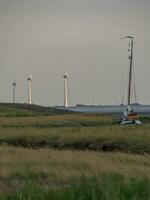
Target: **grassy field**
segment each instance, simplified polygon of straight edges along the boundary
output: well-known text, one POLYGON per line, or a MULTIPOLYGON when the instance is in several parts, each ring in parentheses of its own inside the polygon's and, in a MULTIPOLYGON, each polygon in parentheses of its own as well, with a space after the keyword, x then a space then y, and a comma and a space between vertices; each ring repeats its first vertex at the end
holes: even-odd
MULTIPOLYGON (((15 127, 0 128, 0 144, 7 144, 20 147, 37 149, 38 148, 47 148, 64 149, 85 150, 112 151, 121 151, 129 153, 137 153, 139 154, 150 153, 150 125, 134 126, 121 126, 115 125, 95 126, 63 127, 55 127, 43 128, 42 126, 38 127, 28 127, 29 123, 35 123, 32 118, 24 118, 24 121, 21 121, 14 119, 15 123, 24 123, 24 126, 19 127, 15 128, 15 127), (28 124, 26 128, 25 124, 28 124)), ((44 122, 44 118, 39 117, 40 124, 44 123, 42 124, 48 123, 48 119, 51 123, 51 117, 46 117, 44 122)), ((7 121, 8 119, 5 120, 1 124, 7 121)), ((12 124, 12 118, 10 122, 12 124)), ((38 118, 35 119, 38 121, 38 118)))
POLYGON ((117 116, 96 115, 82 114, 47 114, 31 110, 26 110, 18 108, 2 108, 2 110, 0 105, 0 199, 5 200, 97 200, 150 200, 150 130, 149 117, 143 117, 143 124, 140 126, 117 126, 117 116))
MULTIPOLYGON (((127 190, 131 190, 131 185, 137 187, 137 185, 144 184, 147 188, 143 188, 145 193, 145 197, 150 197, 150 189, 150 155, 131 155, 118 152, 114 153, 105 153, 90 151, 76 151, 64 150, 64 151, 45 149, 34 150, 30 149, 17 148, 5 146, 0 146, 0 153, 1 157, 0 162, 0 186, 2 194, 6 193, 11 195, 12 192, 17 195, 22 191, 30 184, 30 189, 35 187, 40 189, 42 191, 46 191, 42 194, 52 191, 55 192, 59 190, 63 191, 65 187, 70 193, 70 188, 75 184, 77 188, 75 189, 79 189, 78 186, 83 187, 83 183, 87 185, 91 191, 91 186, 95 191, 94 195, 98 195, 100 191, 98 190, 102 189, 104 194, 109 193, 108 199, 111 199, 111 192, 117 191, 122 193, 118 187, 125 185, 127 190), (106 184, 107 180, 107 188, 101 188, 100 185, 106 184), (109 191, 109 186, 110 188, 113 191, 109 191), (120 186, 116 184, 121 184, 120 186), (93 188, 95 186, 98 188, 93 188), (113 184, 112 186, 109 184, 113 184)), ((136 193, 140 193, 136 187, 136 193)), ((116 193, 116 197, 118 200, 117 194, 116 193)))

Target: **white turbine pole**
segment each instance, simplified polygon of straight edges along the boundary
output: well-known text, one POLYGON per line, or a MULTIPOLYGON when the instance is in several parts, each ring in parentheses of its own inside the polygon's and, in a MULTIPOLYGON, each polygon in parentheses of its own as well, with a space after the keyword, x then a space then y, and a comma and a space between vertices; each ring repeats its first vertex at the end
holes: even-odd
POLYGON ((31 75, 30 73, 28 79, 27 77, 28 85, 28 104, 31 105, 32 103, 32 82, 31 84, 32 80, 31 75))
POLYGON ((15 80, 12 84, 13 88, 13 103, 14 105, 16 101, 15 97, 16 99, 15 95, 16 97, 16 82, 15 80))
POLYGON ((68 105, 68 75, 66 71, 66 74, 63 76, 64 80, 64 107, 66 107, 67 109, 68 105))

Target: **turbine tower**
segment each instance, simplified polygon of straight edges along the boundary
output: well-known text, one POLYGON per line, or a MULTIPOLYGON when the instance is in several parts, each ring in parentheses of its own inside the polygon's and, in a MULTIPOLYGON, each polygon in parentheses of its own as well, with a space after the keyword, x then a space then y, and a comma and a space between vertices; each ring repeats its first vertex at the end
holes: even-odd
POLYGON ((66 73, 63 77, 64 81, 64 107, 66 107, 67 109, 68 105, 68 76, 67 71, 66 73))
POLYGON ((17 103, 16 102, 16 82, 15 80, 12 84, 13 90, 13 104, 17 103))
POLYGON ((28 104, 31 105, 32 103, 32 81, 31 74, 30 72, 28 79, 27 77, 28 85, 28 104))

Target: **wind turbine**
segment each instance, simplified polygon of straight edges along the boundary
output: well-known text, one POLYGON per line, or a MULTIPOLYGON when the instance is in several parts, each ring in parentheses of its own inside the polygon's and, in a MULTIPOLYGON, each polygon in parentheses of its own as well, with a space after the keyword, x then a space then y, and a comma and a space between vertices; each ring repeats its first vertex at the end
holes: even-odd
POLYGON ((12 83, 13 91, 13 104, 17 103, 16 102, 16 80, 12 83))
POLYGON ((67 71, 66 73, 63 77, 64 81, 64 107, 66 107, 67 109, 68 105, 68 76, 67 71))
POLYGON ((28 85, 28 104, 31 105, 32 103, 32 79, 31 74, 30 72, 28 79, 27 77, 28 85))

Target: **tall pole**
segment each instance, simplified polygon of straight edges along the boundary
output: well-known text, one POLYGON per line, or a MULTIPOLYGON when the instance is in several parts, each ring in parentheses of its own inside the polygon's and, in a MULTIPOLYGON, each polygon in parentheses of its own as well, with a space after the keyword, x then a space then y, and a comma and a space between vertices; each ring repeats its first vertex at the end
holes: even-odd
POLYGON ((64 107, 66 107, 67 109, 68 105, 68 77, 67 73, 63 76, 64 80, 64 107))
POLYGON ((15 92, 16 88, 16 82, 14 82, 12 83, 13 89, 13 104, 15 104, 16 100, 15 101, 15 96, 16 90, 15 92))
POLYGON ((28 104, 31 105, 32 103, 32 85, 31 80, 32 82, 31 73, 27 79, 28 83, 28 104))
POLYGON ((134 42, 133 41, 133 37, 131 36, 127 36, 120 39, 130 39, 131 41, 129 45, 131 46, 131 49, 128 50, 131 50, 130 57, 129 55, 130 62, 129 77, 128 87, 127 102, 129 106, 131 103, 131 89, 132 75, 132 70, 133 66, 132 68, 133 62, 133 46, 134 42))
POLYGON ((132 104, 131 103, 131 90, 132 76, 132 72, 133 58, 133 36, 131 39, 131 44, 130 42, 131 48, 131 53, 129 57, 130 61, 129 77, 128 90, 128 105, 132 104))

